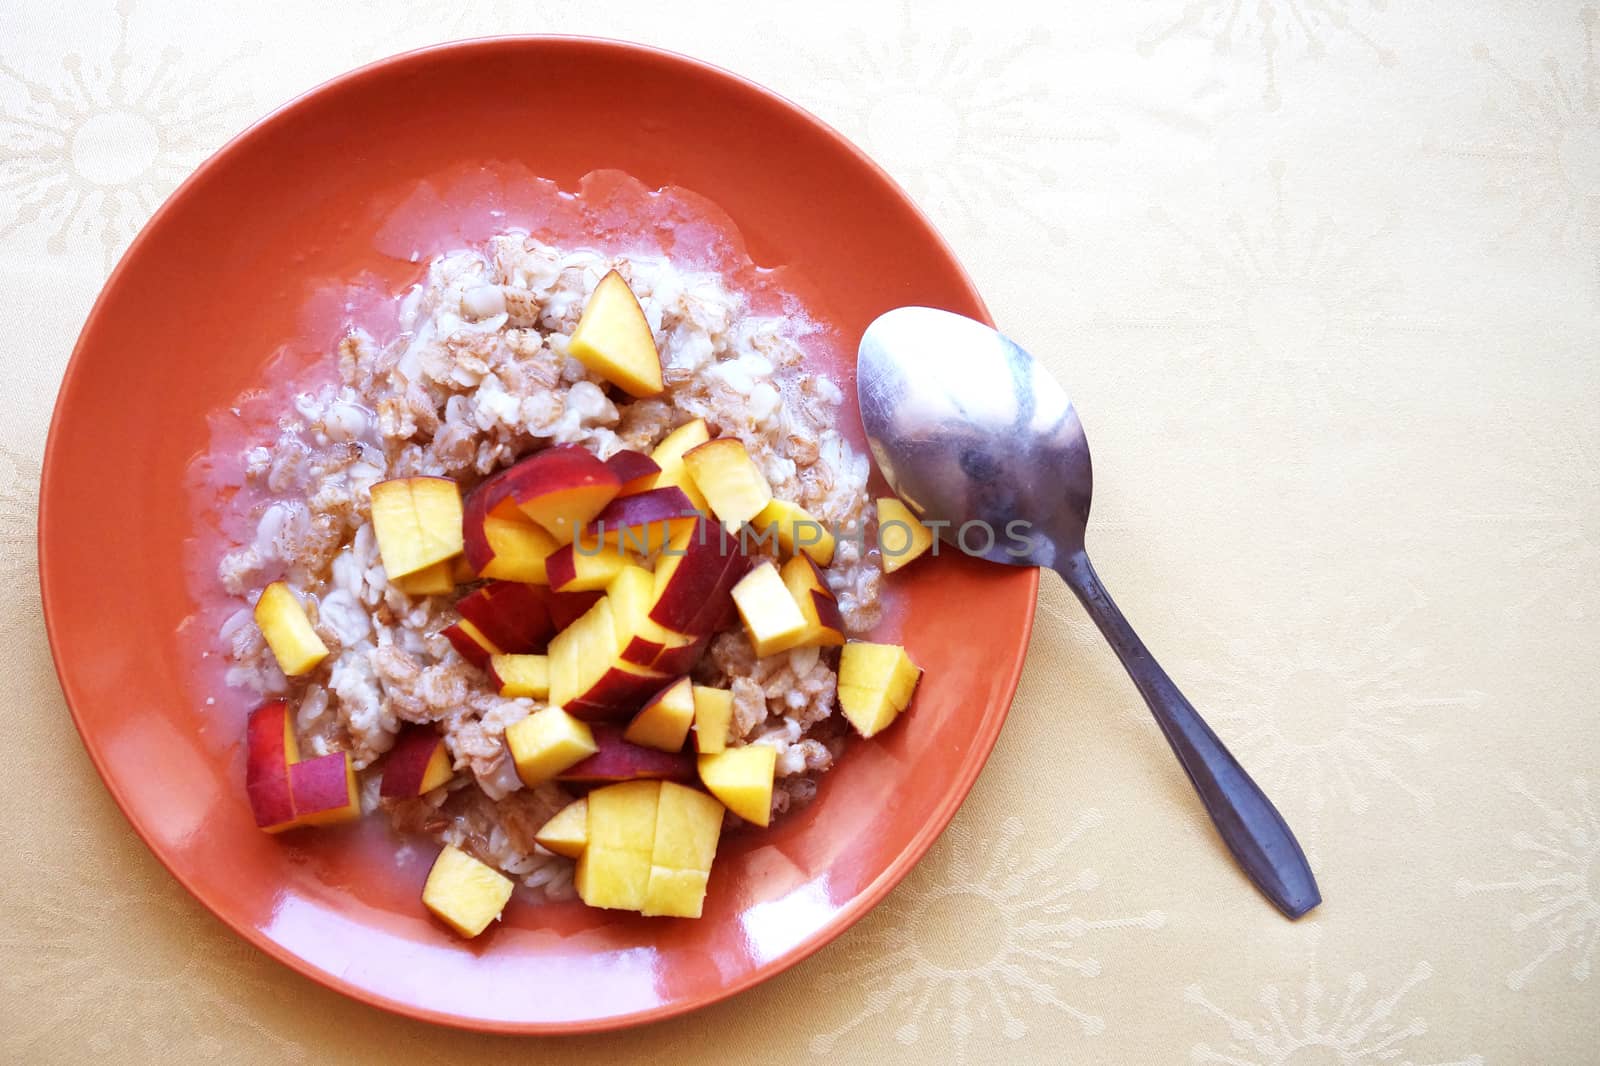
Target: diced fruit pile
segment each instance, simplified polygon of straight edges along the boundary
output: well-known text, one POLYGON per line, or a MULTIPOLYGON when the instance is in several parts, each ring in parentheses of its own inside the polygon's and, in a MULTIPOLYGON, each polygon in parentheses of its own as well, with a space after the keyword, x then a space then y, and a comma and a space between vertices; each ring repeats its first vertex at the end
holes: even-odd
MULTIPOLYGON (((764 827, 770 820, 777 750, 732 738, 733 693, 692 683, 689 676, 715 633, 741 624, 759 657, 801 647, 840 647, 837 696, 844 715, 864 737, 878 734, 909 706, 921 672, 899 646, 850 641, 825 573, 836 549, 832 534, 793 501, 778 499, 739 439, 712 436, 705 422, 696 419, 670 433, 649 455, 624 450, 603 461, 576 444, 541 450, 478 484, 464 499, 456 482, 440 477, 396 478, 373 485, 371 517, 388 580, 410 596, 450 596, 461 583, 477 586, 454 604, 461 619, 441 632, 502 696, 527 698, 544 705, 505 730, 505 743, 521 780, 530 787, 555 779, 581 795, 537 833, 539 845, 576 861, 575 887, 586 904, 656 915, 699 917, 725 813, 764 827)), ((361 812, 353 768, 346 753, 300 759, 290 704, 276 700, 253 711, 248 726, 247 791, 258 826, 269 832, 354 819, 361 812)), ((597 287, 569 344, 572 355, 632 397, 662 392, 660 364, 648 323, 624 280, 613 271, 597 287)), ((512 881, 468 854, 447 846, 431 870, 423 896, 426 907, 463 936, 475 936, 497 918, 511 895, 512 881)), ((262 591, 255 617, 284 674, 293 677, 313 671, 328 654, 303 603, 286 584, 277 581, 262 591)), ((431 726, 410 725, 381 766, 384 799, 415 797, 451 784, 455 772, 444 738, 431 726)), ((932 535, 897 499, 878 500, 879 523, 903 525, 907 547, 884 566, 895 570, 931 547, 932 535)))

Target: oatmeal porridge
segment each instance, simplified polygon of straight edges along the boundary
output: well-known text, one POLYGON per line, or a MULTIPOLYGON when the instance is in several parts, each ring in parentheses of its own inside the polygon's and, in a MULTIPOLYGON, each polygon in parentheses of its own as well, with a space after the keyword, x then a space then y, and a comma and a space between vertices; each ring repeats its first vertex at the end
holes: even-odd
POLYGON ((498 914, 515 881, 535 896, 695 917, 719 831, 772 820, 811 800, 852 731, 870 737, 908 704, 919 673, 900 649, 861 641, 878 619, 881 572, 867 459, 834 428, 843 393, 829 377, 806 369, 791 319, 756 314, 724 278, 652 255, 610 256, 509 233, 429 261, 424 278, 401 297, 398 336, 384 344, 355 329, 337 347, 337 379, 297 394, 274 432, 243 451, 239 487, 250 490, 253 533, 221 554, 215 577, 240 606, 220 628, 228 680, 265 700, 250 722, 247 782, 259 825, 273 831, 381 812, 396 828, 443 844, 424 902, 464 936, 498 914), (668 825, 682 825, 693 855, 666 854, 668 825))

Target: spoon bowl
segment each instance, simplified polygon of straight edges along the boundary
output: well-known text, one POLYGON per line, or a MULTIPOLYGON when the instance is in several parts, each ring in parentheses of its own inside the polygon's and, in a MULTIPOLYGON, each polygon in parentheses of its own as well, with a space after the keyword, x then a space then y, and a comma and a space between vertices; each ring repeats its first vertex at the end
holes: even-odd
POLYGON ((948 543, 976 556, 1009 565, 1049 567, 1083 546, 1092 489, 1092 470, 1086 436, 1068 397, 1057 381, 1020 346, 982 323, 950 312, 922 307, 902 307, 886 313, 872 322, 860 342, 857 381, 862 420, 876 461, 900 496, 948 543))
POLYGON ((1027 351, 992 328, 964 316, 925 307, 902 307, 883 314, 867 328, 860 343, 857 379, 862 420, 874 457, 897 494, 941 539, 968 554, 1004 564, 1053 568, 1072 588, 1129 673, 1191 781, 1225 845, 1257 888, 1289 918, 1298 918, 1321 902, 1320 892, 1301 848, 1280 814, 1157 663, 1109 595, 1089 561, 1084 541, 1094 481, 1086 435, 1065 390, 1027 351))

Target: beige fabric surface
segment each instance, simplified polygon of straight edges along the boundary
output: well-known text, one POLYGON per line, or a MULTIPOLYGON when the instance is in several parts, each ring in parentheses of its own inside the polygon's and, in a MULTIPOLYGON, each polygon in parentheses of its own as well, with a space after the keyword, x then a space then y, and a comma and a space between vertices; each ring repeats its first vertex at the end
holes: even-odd
POLYGON ((0 6, 0 295, 6 387, 0 391, 0 562, 6 581, 0 675, 0 1061, 453 1062, 560 1055, 564 1062, 1152 1063, 1311 1064, 1586 1063, 1600 1056, 1600 415, 1600 15, 1583 0, 1152 0, 1123 4, 749 4, 279 0, 269 4, 13 0, 0 6), (474 1037, 394 1018, 324 991, 239 942, 180 890, 130 832, 90 767, 62 705, 39 622, 33 531, 39 459, 59 376, 86 311, 121 248, 188 168, 266 109, 346 68, 414 45, 507 30, 581 32, 646 40, 726 65, 809 106, 876 156, 929 210, 973 272, 998 319, 1066 382, 1091 433, 1099 491, 1090 544, 1102 574, 1147 641, 1283 808, 1316 862, 1327 903, 1303 923, 1285 923, 1253 894, 1226 858, 1132 687, 1060 582, 1044 581, 1028 668, 997 752, 952 828, 891 900, 818 957, 734 1001, 655 1028, 559 1043, 474 1037))

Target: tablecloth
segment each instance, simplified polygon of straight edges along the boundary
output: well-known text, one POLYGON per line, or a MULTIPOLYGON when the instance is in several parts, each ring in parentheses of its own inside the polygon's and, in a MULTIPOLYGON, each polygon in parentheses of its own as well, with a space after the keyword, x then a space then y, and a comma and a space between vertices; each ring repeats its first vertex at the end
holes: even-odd
POLYGON ((10 1062, 457 1062, 559 1055, 566 1062, 1156 1063, 1307 1064, 1584 1063, 1600 1057, 1600 701, 1600 13, 1583 0, 1164 0, 1111 4, 477 2, 14 0, 0 9, 0 306, 6 317, 0 409, 0 561, 5 577, 0 682, 0 1059, 10 1062), (1103 576, 1175 678, 1277 800, 1315 862, 1327 902, 1299 924, 1282 921, 1234 871, 1130 683, 1062 584, 1046 575, 1027 669, 998 749, 952 828, 891 898, 832 947, 755 990, 692 1016, 635 1031, 555 1042, 472 1036, 396 1018, 329 993, 246 946, 184 894, 133 835, 96 778, 66 715, 40 624, 33 534, 40 455, 59 376, 90 304, 117 256, 165 194, 215 146, 275 105, 351 66, 410 47, 463 36, 538 30, 625 37, 684 51, 765 83, 833 123, 885 165, 931 214, 973 273, 998 320, 1068 385, 1093 441, 1098 489, 1089 544, 1103 576))

